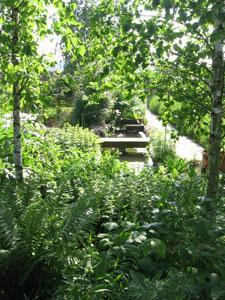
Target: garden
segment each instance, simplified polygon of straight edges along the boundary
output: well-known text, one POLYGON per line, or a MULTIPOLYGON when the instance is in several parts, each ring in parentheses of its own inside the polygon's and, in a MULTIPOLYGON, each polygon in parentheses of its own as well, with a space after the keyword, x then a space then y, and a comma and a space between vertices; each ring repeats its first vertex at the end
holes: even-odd
POLYGON ((0 299, 5 300, 105 300, 166 300, 225 299, 225 175, 221 170, 225 137, 224 108, 224 61, 223 54, 224 32, 224 1, 160 1, 124 0, 120 1, 42 0, 27 1, 21 0, 2 0, 0 6, 0 299), (174 146, 175 135, 168 139, 148 129, 147 110, 157 113, 163 124, 172 124, 180 135, 188 136, 205 147, 208 157, 203 173, 201 161, 188 161, 177 156, 174 146), (127 139, 147 139, 142 166, 137 169, 121 156, 127 151, 126 146, 102 147, 105 138, 122 138, 127 139), (62 65, 58 65, 59 56, 40 53, 40 44, 59 37, 62 65))

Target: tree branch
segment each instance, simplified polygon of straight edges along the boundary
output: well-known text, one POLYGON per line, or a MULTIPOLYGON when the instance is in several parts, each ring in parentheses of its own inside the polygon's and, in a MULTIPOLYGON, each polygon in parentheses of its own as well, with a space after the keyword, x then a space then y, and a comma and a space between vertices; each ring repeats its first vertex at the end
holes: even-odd
POLYGON ((27 83, 29 80, 29 76, 27 76, 21 84, 20 88, 18 92, 20 95, 24 89, 25 88, 27 83))

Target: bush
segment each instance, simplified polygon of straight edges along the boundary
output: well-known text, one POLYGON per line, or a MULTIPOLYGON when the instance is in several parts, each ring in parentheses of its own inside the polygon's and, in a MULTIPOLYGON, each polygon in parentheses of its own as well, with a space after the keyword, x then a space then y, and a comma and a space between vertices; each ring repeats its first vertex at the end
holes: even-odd
POLYGON ((220 274, 223 263, 217 265, 217 255, 222 259, 224 243, 219 236, 214 240, 219 224, 212 224, 202 216, 200 203, 203 192, 202 178, 196 177, 191 178, 182 176, 176 180, 156 174, 149 170, 144 170, 139 176, 129 173, 125 175, 121 174, 101 187, 98 184, 85 190, 82 196, 86 199, 93 197, 93 190, 98 201, 99 213, 89 246, 80 260, 81 265, 75 261, 73 267, 64 270, 66 275, 65 282, 57 291, 57 299, 70 299, 74 297, 78 299, 134 299, 176 299, 210 299, 216 290, 216 286, 220 287, 220 295, 225 292, 220 274), (215 285, 211 282, 210 276, 214 271, 218 275, 211 275, 217 277, 215 285))
POLYGON ((0 219, 0 258, 2 262, 0 267, 2 299, 9 299, 12 294, 19 299, 32 299, 36 298, 47 299, 128 299, 180 299, 216 299, 225 293, 223 282, 224 256, 223 221, 223 211, 219 209, 216 224, 204 218, 201 212, 201 200, 204 193, 204 183, 201 177, 184 175, 174 177, 170 175, 166 176, 145 168, 138 176, 129 170, 114 157, 106 154, 97 161, 94 154, 80 152, 76 155, 65 157, 63 166, 53 181, 48 181, 43 194, 42 183, 31 176, 24 186, 16 189, 12 182, 2 185, 0 219))
POLYGON ((71 266, 74 259, 83 259, 78 265, 85 264, 85 253, 89 251, 90 243, 90 238, 99 215, 98 200, 94 194, 88 198, 83 196, 85 191, 98 189, 102 185, 102 181, 113 177, 123 169, 118 160, 108 155, 96 156, 99 148, 98 141, 93 134, 80 128, 73 128, 69 126, 63 131, 57 131, 57 137, 51 132, 42 138, 38 137, 34 144, 33 136, 29 135, 35 152, 31 152, 31 144, 26 149, 27 158, 31 153, 29 164, 33 171, 25 179, 24 186, 16 186, 12 177, 1 183, 0 208, 0 258, 1 262, 0 269, 0 281, 1 299, 50 299, 55 291, 66 277, 66 272, 71 266), (86 138, 87 148, 82 144, 86 138), (70 144, 76 146, 70 151, 70 144))
POLYGON ((72 118, 72 124, 78 124, 85 127, 90 127, 93 125, 100 125, 105 126, 105 124, 110 122, 112 118, 115 99, 114 99, 113 95, 107 92, 100 94, 94 93, 87 96, 84 95, 82 98, 76 99, 74 106, 74 110, 72 118))
POLYGON ((66 155, 67 154, 71 152, 75 149, 75 150, 79 149, 83 152, 88 152, 92 151, 96 153, 100 151, 100 143, 99 139, 94 133, 87 129, 78 126, 74 126, 67 124, 61 129, 57 128, 55 128, 51 129, 47 134, 47 138, 49 138, 54 141, 54 143, 59 145, 62 151, 64 151, 66 155))
MULTIPOLYGON (((30 176, 31 173, 42 175, 47 180, 54 177, 64 164, 64 160, 71 158, 69 157, 79 155, 78 153, 92 152, 95 157, 100 156, 100 143, 98 137, 90 131, 77 126, 75 127, 68 124, 61 128, 57 128, 47 129, 43 126, 34 120, 34 122, 27 122, 23 124, 23 163, 25 170, 25 176, 30 176)), ((13 173, 13 147, 12 128, 10 124, 7 128, 2 125, 0 137, 0 157, 4 164, 9 164, 9 169, 4 172, 13 173)))
MULTIPOLYGON (((144 299, 160 300, 165 299, 223 299, 225 294, 224 275, 225 262, 224 197, 218 204, 217 213, 214 220, 206 219, 202 208, 205 185, 204 179, 193 172, 175 172, 177 164, 171 165, 165 172, 161 169, 147 167, 137 174, 119 161, 117 157, 107 153, 100 155, 98 140, 90 131, 77 127, 67 126, 63 129, 55 129, 49 132, 43 129, 34 131, 32 126, 26 133, 24 146, 26 167, 31 170, 23 185, 16 186, 12 176, 0 182, 0 282, 1 300, 14 299, 88 299, 127 299, 131 300, 144 299), (84 139, 89 147, 85 148, 84 139)), ((175 154, 169 146, 162 158, 169 160, 175 154)), ((11 162, 5 158, 1 152, 1 165, 9 167, 11 162)))
POLYGON ((116 110, 117 108, 120 112, 121 118, 126 119, 140 119, 144 118, 145 112, 145 106, 143 102, 140 98, 136 97, 132 97, 131 99, 125 100, 119 99, 116 104, 116 110))
POLYGON ((151 156, 156 164, 159 163, 165 163, 168 158, 172 158, 172 159, 176 157, 175 149, 175 145, 174 141, 170 140, 166 140, 161 133, 156 133, 151 135, 151 140, 149 148, 151 156))
POLYGON ((50 107, 46 109, 45 108, 44 119, 44 124, 49 127, 58 127, 62 128, 65 124, 71 121, 72 109, 71 107, 62 107, 58 106, 60 107, 50 107))

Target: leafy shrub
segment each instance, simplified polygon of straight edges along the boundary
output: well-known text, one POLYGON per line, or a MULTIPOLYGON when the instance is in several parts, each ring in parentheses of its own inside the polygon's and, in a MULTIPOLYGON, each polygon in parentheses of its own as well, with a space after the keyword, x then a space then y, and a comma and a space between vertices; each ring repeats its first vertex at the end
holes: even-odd
MULTIPOLYGON (((27 122, 23 126, 23 162, 25 169, 25 174, 27 177, 31 173, 42 174, 43 177, 50 178, 59 171, 63 164, 65 157, 69 157, 74 155, 78 155, 78 152, 93 152, 93 155, 100 156, 100 145, 98 137, 87 129, 84 129, 80 127, 75 127, 68 124, 61 128, 57 128, 47 129, 36 121, 32 123, 27 122)), ((0 146, 0 156, 5 164, 6 163, 11 164, 11 170, 13 170, 12 166, 13 160, 13 148, 12 129, 10 125, 7 128, 2 127, 0 138, 1 141, 0 146)), ((8 170, 7 172, 12 172, 8 170)))
POLYGON ((116 105, 116 109, 119 109, 122 118, 127 119, 140 119, 144 117, 145 113, 145 106, 143 102, 140 98, 136 97, 131 97, 133 98, 125 100, 123 99, 118 99, 116 105))
POLYGON ((175 159, 176 157, 175 149, 175 145, 173 141, 171 140, 166 140, 165 137, 162 136, 162 134, 152 134, 151 137, 150 149, 150 153, 155 163, 161 163, 165 162, 167 158, 175 159))
MULTIPOLYGON (((223 299, 225 294, 224 277, 225 256, 224 221, 224 198, 219 202, 215 220, 206 219, 202 208, 205 185, 204 179, 193 172, 175 172, 179 164, 173 162, 166 172, 159 168, 145 168, 138 175, 115 157, 107 153, 100 155, 98 139, 87 130, 77 127, 67 126, 63 129, 55 129, 51 131, 41 128, 37 133, 32 126, 26 133, 24 146, 26 170, 31 170, 22 186, 16 186, 13 177, 0 181, 0 281, 1 299, 91 299, 144 299, 216 299, 223 299)), ((172 158, 174 153, 169 146, 163 157, 164 162, 172 158)), ((1 166, 9 168, 10 164, 1 152, 1 166)))
POLYGON ((6 183, 1 183, 0 207, 1 205, 0 220, 0 260, 5 262, 0 266, 2 299, 11 299, 13 294, 17 299, 33 299, 41 297, 49 299, 53 292, 66 277, 66 273, 73 265, 73 261, 79 260, 78 269, 82 268, 89 259, 90 245, 92 241, 91 235, 94 231, 94 226, 97 222, 99 216, 98 199, 93 193, 101 187, 103 179, 108 180, 120 173, 123 167, 116 158, 107 155, 97 158, 95 151, 86 153, 78 149, 70 155, 64 155, 61 167, 54 171, 54 178, 47 177, 47 183, 43 186, 43 173, 38 173, 34 176, 30 175, 23 186, 16 187, 13 180, 9 179, 6 183), (89 190, 93 194, 89 197, 84 196, 89 190))
POLYGON ((97 160, 94 153, 79 153, 65 158, 63 166, 56 176, 54 181, 49 181, 44 194, 40 192, 40 182, 30 177, 26 184, 16 192, 12 184, 6 185, 2 188, 0 218, 0 238, 1 248, 0 257, 4 262, 1 266, 1 288, 5 297, 13 290, 17 290, 18 299, 22 299, 25 294, 28 300, 37 297, 59 299, 138 299, 201 299, 221 299, 216 296, 225 293, 223 284, 224 254, 224 243, 222 225, 224 218, 218 216, 218 220, 215 224, 204 218, 201 211, 201 200, 204 193, 204 183, 201 177, 184 175, 174 177, 161 175, 147 168, 138 175, 132 172, 107 153, 97 160), (15 261, 17 268, 12 268, 15 261), (8 282, 12 283, 10 288, 8 282))
MULTIPOLYGON (((101 186, 96 182, 94 186, 85 190, 82 196, 86 199, 93 197, 93 191, 99 204, 98 208, 100 211, 94 232, 91 235, 91 249, 86 251, 84 260, 88 265, 82 266, 82 271, 76 263, 73 268, 65 269, 66 278, 64 283, 57 292, 58 298, 69 299, 74 296, 80 299, 121 299, 121 297, 128 299, 174 299, 175 295, 179 299, 209 299, 216 288, 211 284, 205 289, 209 274, 216 272, 218 279, 217 283, 219 287, 223 279, 220 275, 222 264, 217 266, 217 254, 221 259, 224 252, 220 238, 216 240, 210 235, 219 228, 217 223, 213 225, 201 215, 200 203, 203 189, 202 179, 197 177, 191 178, 184 176, 172 181, 170 177, 163 177, 159 174, 153 174, 150 170, 145 170, 138 176, 131 173, 122 174, 113 179, 107 181, 107 185, 101 186)), ((225 291, 221 285, 220 295, 225 291)))
POLYGON ((71 121, 72 109, 71 107, 62 107, 58 106, 60 107, 50 107, 46 109, 45 108, 44 117, 44 124, 49 127, 62 127, 67 123, 71 121))
POLYGON ((96 93, 91 94, 88 96, 85 95, 81 98, 76 100, 74 104, 74 111, 72 119, 72 123, 81 125, 85 127, 89 127, 92 125, 103 125, 103 126, 107 123, 111 121, 115 99, 114 99, 113 95, 108 92, 105 92, 100 94, 96 93))
POLYGON ((65 154, 69 154, 67 153, 74 150, 72 149, 78 149, 82 151, 83 152, 88 152, 92 151, 95 152, 99 152, 100 146, 100 142, 97 136, 89 130, 78 126, 74 126, 67 124, 63 127, 63 129, 54 128, 50 130, 47 136, 48 137, 53 140, 56 144, 60 145, 61 150, 66 152, 65 153, 65 154))

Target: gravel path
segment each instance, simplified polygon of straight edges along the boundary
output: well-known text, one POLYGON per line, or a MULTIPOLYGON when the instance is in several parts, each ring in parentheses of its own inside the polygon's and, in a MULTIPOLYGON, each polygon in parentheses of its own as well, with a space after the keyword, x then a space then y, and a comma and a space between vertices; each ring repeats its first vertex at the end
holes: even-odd
MULTIPOLYGON (((203 148, 186 137, 180 135, 179 139, 176 144, 176 152, 178 156, 189 161, 192 160, 197 160, 201 161, 202 159, 202 154, 203 148)), ((165 134, 165 132, 169 139, 172 130, 172 126, 167 126, 165 130, 165 128, 162 124, 162 122, 153 114, 147 110, 146 113, 146 117, 148 122, 147 125, 147 130, 153 131, 156 132, 161 132, 165 134)))

